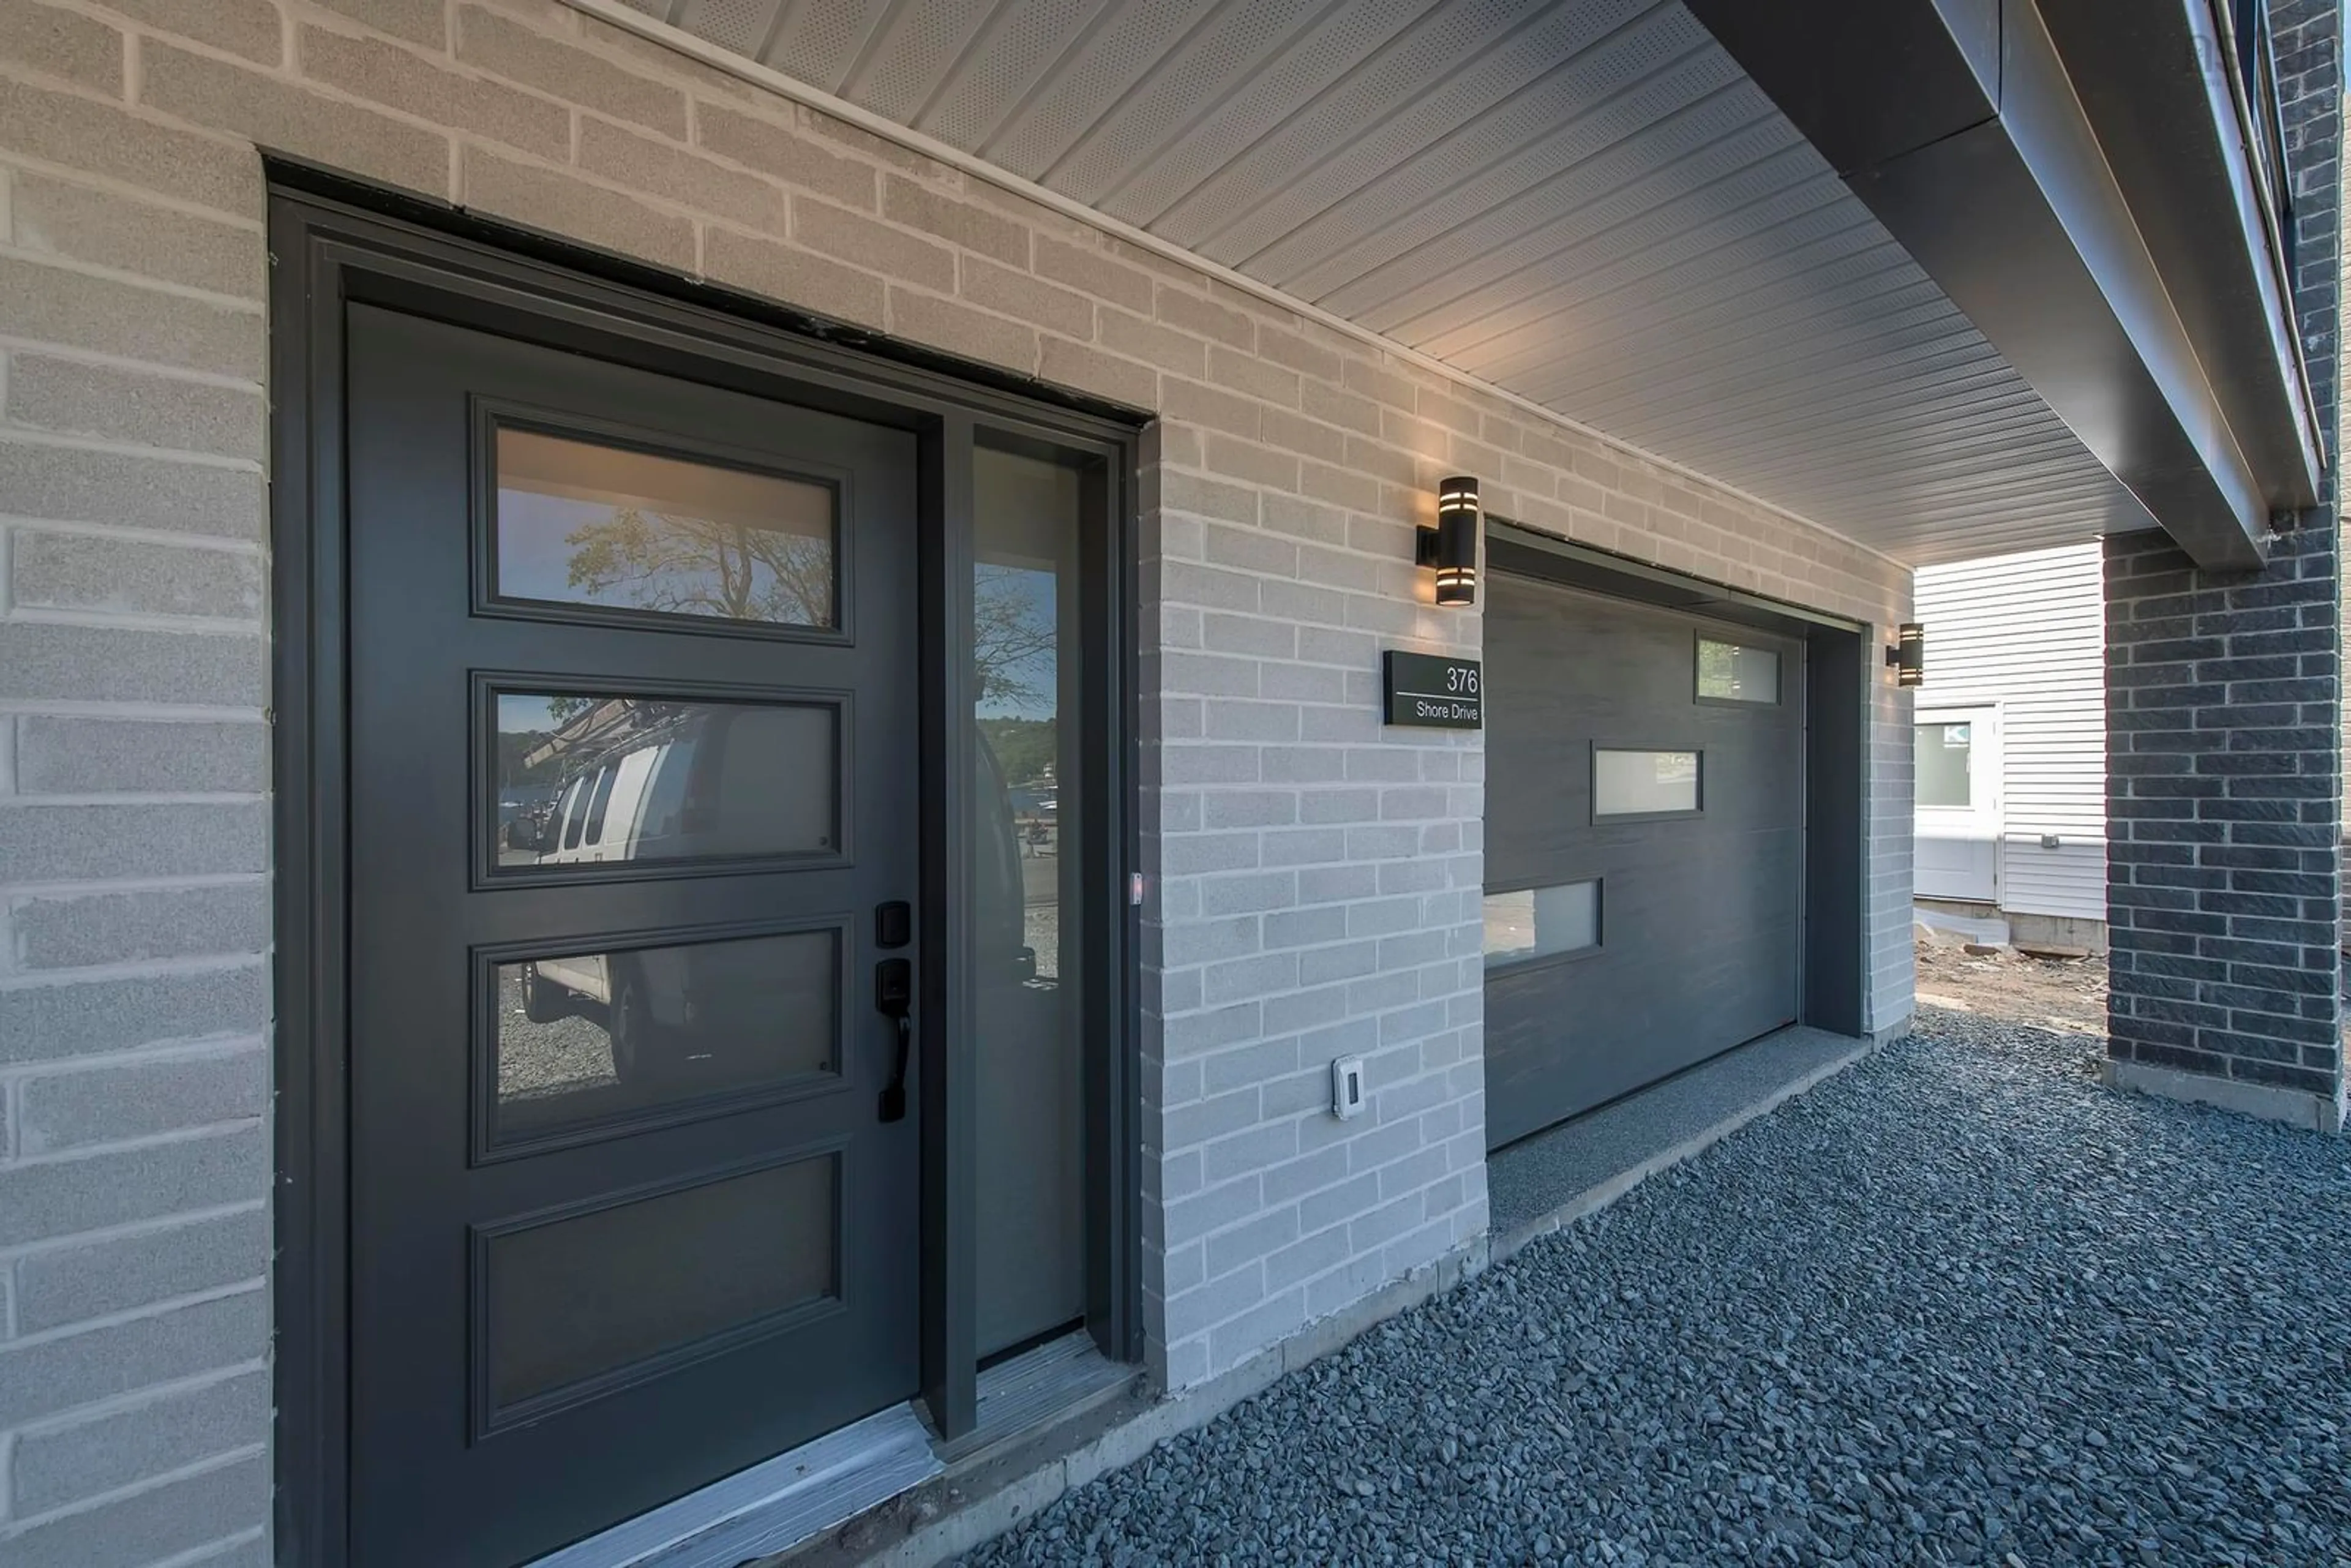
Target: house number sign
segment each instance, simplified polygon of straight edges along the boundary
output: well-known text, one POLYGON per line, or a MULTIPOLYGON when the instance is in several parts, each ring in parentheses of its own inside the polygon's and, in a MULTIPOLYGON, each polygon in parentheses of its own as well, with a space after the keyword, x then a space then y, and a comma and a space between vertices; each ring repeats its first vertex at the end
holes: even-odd
POLYGON ((1390 650, 1384 653, 1384 723, 1394 726, 1479 730, 1482 725, 1481 664, 1479 661, 1390 650))

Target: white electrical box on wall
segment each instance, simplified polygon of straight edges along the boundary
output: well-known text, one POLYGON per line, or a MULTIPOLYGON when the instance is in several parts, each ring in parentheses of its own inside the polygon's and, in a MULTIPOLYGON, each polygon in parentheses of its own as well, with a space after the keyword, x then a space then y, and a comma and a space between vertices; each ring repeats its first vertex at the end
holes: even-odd
POLYGON ((1361 1057, 1347 1057, 1334 1060, 1332 1065, 1332 1113, 1341 1120, 1353 1119, 1365 1109, 1364 1062, 1361 1057))

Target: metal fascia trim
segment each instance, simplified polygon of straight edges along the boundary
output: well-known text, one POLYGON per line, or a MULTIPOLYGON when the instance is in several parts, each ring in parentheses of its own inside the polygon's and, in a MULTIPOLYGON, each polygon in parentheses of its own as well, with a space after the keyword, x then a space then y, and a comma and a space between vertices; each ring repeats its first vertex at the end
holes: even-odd
POLYGON ((2254 174, 2252 157, 2243 139, 2247 116, 2258 110, 2247 101, 2227 61, 2210 1, 2185 8, 2198 58, 2205 63, 2204 84, 2211 107, 2218 145, 2228 168, 2231 186, 2248 246, 2258 250, 2265 265, 2256 269, 2273 349, 2296 416, 2296 434, 2303 454, 2309 492, 2314 497, 2323 493, 2329 459, 2294 317, 2294 285, 2275 241, 2270 196, 2254 174))
POLYGON ((1386 337, 962 151, 636 10, 622 0, 562 0, 575 10, 1026 199, 1407 362, 1486 393, 1546 423, 1597 441, 1904 570, 1910 563, 1680 462, 1649 451, 1386 337))

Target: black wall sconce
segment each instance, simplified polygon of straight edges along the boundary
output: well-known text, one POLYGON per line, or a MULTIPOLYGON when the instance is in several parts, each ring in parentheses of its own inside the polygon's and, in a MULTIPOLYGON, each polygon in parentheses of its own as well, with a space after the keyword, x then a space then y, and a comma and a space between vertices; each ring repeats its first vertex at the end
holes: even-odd
POLYGON ((1897 642, 1886 649, 1886 664, 1896 672, 1896 685, 1904 689, 1923 685, 1925 658, 1923 624, 1907 622, 1897 626, 1897 642))
POLYGON ((1480 515, 1478 479, 1468 476, 1452 476, 1440 481, 1437 526, 1417 528, 1416 542, 1416 565, 1436 570, 1435 602, 1443 606, 1464 606, 1475 603, 1480 515))

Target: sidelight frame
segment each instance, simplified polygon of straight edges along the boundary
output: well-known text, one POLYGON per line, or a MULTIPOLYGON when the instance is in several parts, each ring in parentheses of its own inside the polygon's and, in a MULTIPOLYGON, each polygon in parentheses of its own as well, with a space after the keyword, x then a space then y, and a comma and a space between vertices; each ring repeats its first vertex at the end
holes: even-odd
MULTIPOLYGON (((922 1110, 921 1403, 945 1438, 977 1427, 975 1111, 964 1039, 972 1013, 967 904, 970 685, 958 627, 968 623, 972 566, 970 448, 982 429, 1088 455, 1081 623, 1088 673, 1075 720, 1095 775, 1087 790, 1086 883, 1101 911, 1085 936, 1087 1325, 1106 1354, 1131 1363, 1143 1355, 1139 930, 1125 884, 1137 865, 1137 474, 1144 413, 931 353, 312 167, 267 159, 272 469, 275 900, 275 1545, 279 1562, 334 1568, 350 1556, 348 775, 348 602, 344 455, 346 307, 369 302, 807 404, 914 433, 919 455, 922 937, 914 1094, 922 1110)), ((777 635, 777 628, 671 627, 726 636, 777 635)))

